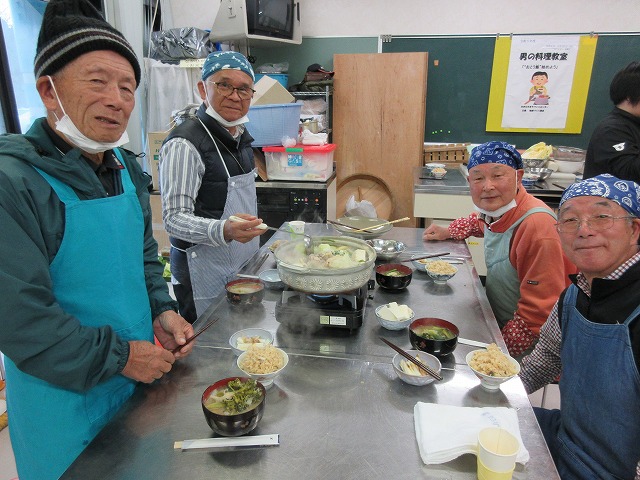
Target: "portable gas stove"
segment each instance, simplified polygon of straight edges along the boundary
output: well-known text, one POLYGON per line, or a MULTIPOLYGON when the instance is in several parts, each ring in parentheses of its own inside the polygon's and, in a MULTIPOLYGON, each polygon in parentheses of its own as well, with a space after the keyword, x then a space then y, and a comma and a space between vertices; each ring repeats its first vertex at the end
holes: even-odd
POLYGON ((329 295, 313 294, 299 291, 286 287, 281 296, 276 302, 275 311, 276 320, 281 324, 296 327, 306 327, 319 326, 346 329, 353 331, 357 329, 362 325, 368 296, 369 285, 367 284, 355 290, 329 295))

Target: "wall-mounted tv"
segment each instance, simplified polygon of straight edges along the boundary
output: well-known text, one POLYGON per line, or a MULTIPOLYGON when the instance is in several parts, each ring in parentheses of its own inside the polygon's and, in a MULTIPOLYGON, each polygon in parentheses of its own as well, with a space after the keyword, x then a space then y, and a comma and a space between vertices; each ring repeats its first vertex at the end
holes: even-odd
POLYGON ((245 40, 252 46, 274 46, 288 44, 298 44, 302 42, 299 0, 220 0, 220 4, 211 30, 210 37, 212 41, 245 40))
POLYGON ((246 0, 247 24, 249 35, 260 35, 278 38, 293 39, 293 32, 295 8, 294 0, 246 0))

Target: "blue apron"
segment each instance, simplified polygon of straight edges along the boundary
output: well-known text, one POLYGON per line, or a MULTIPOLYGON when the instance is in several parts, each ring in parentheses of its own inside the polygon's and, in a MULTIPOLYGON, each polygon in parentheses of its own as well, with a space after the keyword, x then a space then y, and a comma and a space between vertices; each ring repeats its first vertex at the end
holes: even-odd
POLYGON ((588 321, 576 310, 577 286, 571 285, 566 294, 563 305, 561 358, 562 362, 562 375, 559 383, 562 405, 558 433, 554 442, 557 455, 558 470, 563 480, 595 478, 606 479, 627 479, 634 478, 640 450, 640 376, 633 355, 630 337, 629 325, 640 313, 640 306, 621 324, 599 324, 588 321))
POLYGON ((496 319, 501 329, 512 319, 517 308, 517 304, 520 298, 520 282, 516 271, 509 259, 511 239, 515 229, 528 216, 535 213, 547 213, 555 218, 555 214, 547 208, 537 207, 529 210, 504 233, 497 233, 485 228, 484 235, 484 247, 487 270, 486 283, 486 293, 496 319))
MULTIPOLYGON (((143 267, 144 221, 138 197, 127 170, 121 171, 124 193, 118 196, 81 201, 69 186, 39 170, 65 206, 65 232, 60 248, 50 266, 54 297, 64 311, 76 317, 82 325, 89 327, 111 325, 121 339, 152 341, 153 337, 150 308, 143 267)), ((120 374, 102 382, 86 392, 69 391, 20 371, 10 359, 6 357, 7 405, 11 423, 10 434, 20 480, 58 479, 82 451, 132 394, 136 383, 120 374)), ((123 165, 122 156, 115 150, 123 165)))

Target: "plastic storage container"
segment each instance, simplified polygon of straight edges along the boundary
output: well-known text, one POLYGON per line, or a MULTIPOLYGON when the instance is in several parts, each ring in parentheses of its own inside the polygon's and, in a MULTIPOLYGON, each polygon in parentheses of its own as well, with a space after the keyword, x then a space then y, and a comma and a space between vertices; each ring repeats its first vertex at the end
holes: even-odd
POLYGON ((263 148, 265 155, 267 173, 269 180, 325 181, 331 177, 333 170, 333 153, 336 148, 336 144, 328 144, 320 146, 300 145, 289 148, 272 146, 263 148))
POLYGON ((257 83, 263 76, 267 76, 279 82, 284 88, 288 88, 288 74, 283 74, 269 73, 267 74, 255 73, 255 82, 253 83, 257 83))
POLYGON ((247 115, 249 119, 247 126, 249 133, 255 139, 251 146, 256 147, 282 145, 282 138, 287 137, 297 139, 300 120, 300 115, 302 104, 296 103, 289 104, 255 105, 250 107, 247 115))

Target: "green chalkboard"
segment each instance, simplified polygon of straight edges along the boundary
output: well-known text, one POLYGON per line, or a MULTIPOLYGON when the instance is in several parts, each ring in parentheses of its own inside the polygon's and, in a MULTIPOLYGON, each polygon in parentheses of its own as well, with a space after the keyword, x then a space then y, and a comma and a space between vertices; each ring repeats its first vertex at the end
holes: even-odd
POLYGON ((427 51, 429 55, 426 114, 425 142, 465 142, 480 143, 491 140, 504 140, 524 148, 541 141, 551 144, 586 148, 593 130, 602 117, 613 108, 609 96, 609 84, 615 73, 632 61, 640 61, 640 35, 633 34, 617 35, 602 34, 598 40, 582 130, 581 134, 556 134, 534 133, 491 132, 485 130, 495 42, 496 37, 463 36, 455 37, 392 37, 391 42, 383 43, 382 53, 427 51))

